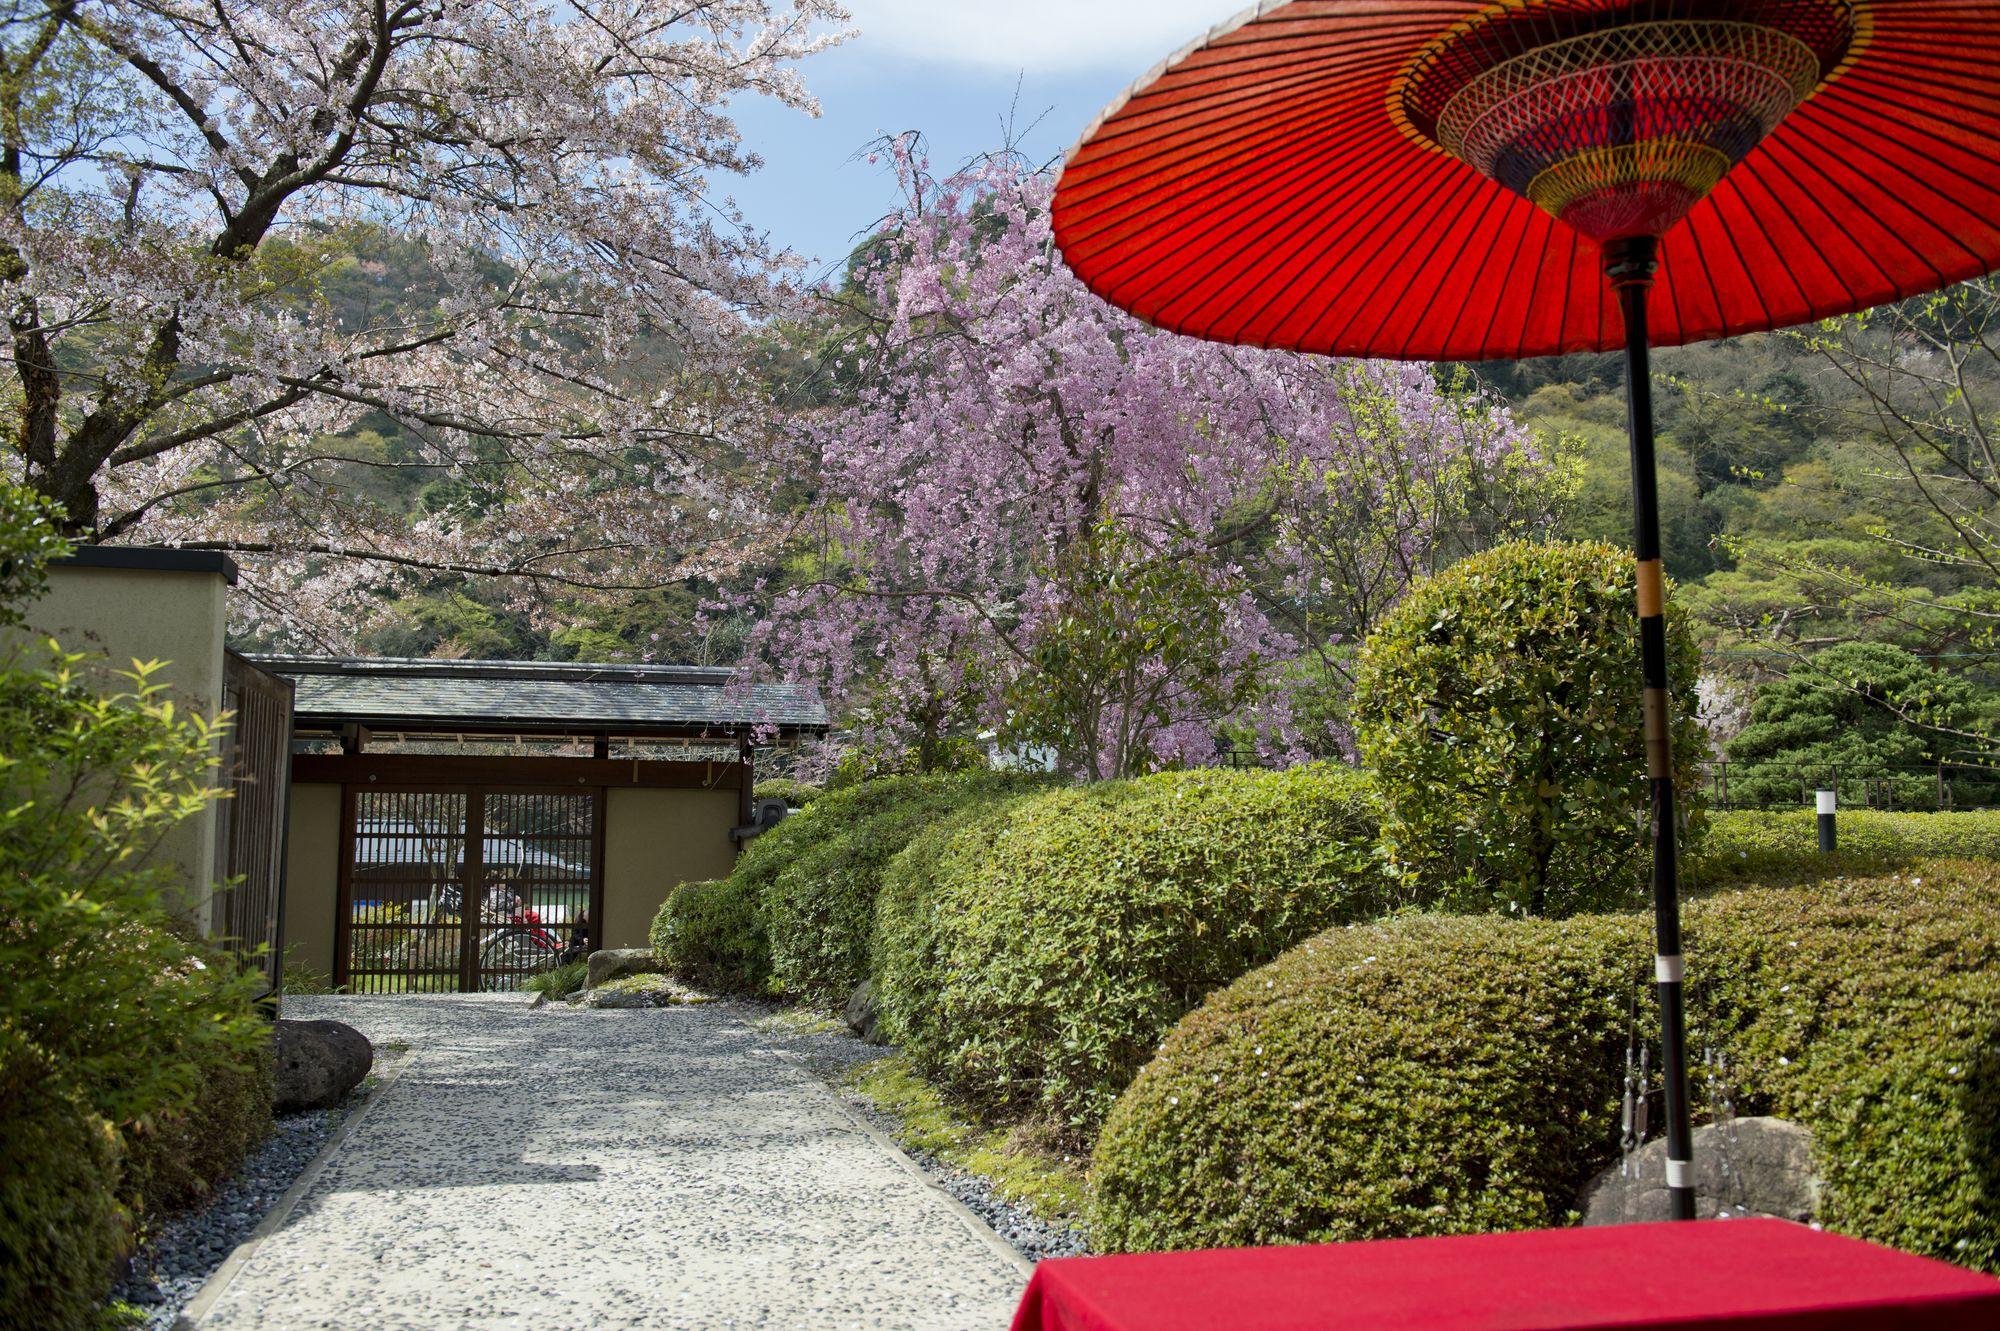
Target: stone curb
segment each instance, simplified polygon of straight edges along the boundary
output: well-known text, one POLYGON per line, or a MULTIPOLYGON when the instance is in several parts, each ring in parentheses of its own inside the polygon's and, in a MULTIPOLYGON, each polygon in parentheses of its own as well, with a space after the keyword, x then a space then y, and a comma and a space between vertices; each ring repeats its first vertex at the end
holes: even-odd
POLYGON ((859 1115, 799 1057, 785 1050, 769 1049, 771 1053, 795 1068, 812 1089, 833 1106, 844 1120, 885 1154, 891 1157, 902 1170, 921 1183, 977 1238, 1024 1278, 1032 1274, 1035 1265, 991 1228, 989 1224, 945 1189, 891 1138, 859 1115))
POLYGON ((378 1104, 409 1061, 410 1055, 406 1052, 376 1062, 371 1072, 376 1082, 360 1106, 347 1116, 244 1241, 235 1247, 197 1291, 172 1324, 171 1331, 195 1331, 243 1268, 251 1261, 262 1241, 282 1227, 319 1178, 332 1155, 378 1104))

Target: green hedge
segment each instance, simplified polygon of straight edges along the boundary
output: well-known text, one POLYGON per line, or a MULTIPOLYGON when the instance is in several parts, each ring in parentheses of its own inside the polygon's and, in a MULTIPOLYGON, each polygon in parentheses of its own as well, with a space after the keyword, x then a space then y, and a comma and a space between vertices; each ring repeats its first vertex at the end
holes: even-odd
MULTIPOLYGON (((1178 1026, 1111 1115, 1095 1149, 1095 1242, 1106 1250, 1369 1238, 1564 1224, 1587 1178, 1615 1158, 1622 1059, 1634 996, 1650 1029, 1648 920, 1620 914, 1555 922, 1418 916, 1322 934, 1220 993, 1178 1026)), ((1989 1270, 2000 1263, 2000 865, 1931 860, 1913 875, 1724 894, 1690 907, 1688 941, 1694 1045, 1726 1052, 1737 1113, 1782 1115, 1812 1129, 1826 1186, 1819 1217, 1832 1229, 1989 1270)))
POLYGON ((1830 860, 1818 852, 1816 813, 1810 808, 1780 811, 1724 811, 1710 815, 1710 832, 1689 876, 1694 883, 1814 879, 1836 875, 1885 871, 1924 858, 2000 859, 2000 810, 1953 812, 1890 812, 1861 809, 1843 810, 1837 816, 1838 856, 1830 860))
MULTIPOLYGON (((101 1299, 126 1244, 126 1226, 114 1193, 118 1172, 117 1141, 110 1124, 77 1099, 59 1091, 56 1077, 46 1074, 0 1111, 7 1146, 0 1153, 0 1328, 89 1328, 103 1325, 101 1299)), ((22 1071, 32 1055, 0 1029, 0 1066, 22 1071)))
POLYGON ((804 808, 825 793, 822 787, 788 778, 769 778, 756 782, 752 796, 757 799, 772 798, 781 798, 794 810, 804 808))
POLYGON ((888 951, 876 963, 892 1028, 921 1070, 987 1111, 1045 1115, 1057 1130, 1078 1138, 1091 1132, 1170 1025, 1211 991, 1320 927, 1382 910, 1391 885, 1375 851, 1379 818, 1368 779, 1343 769, 1303 768, 1280 772, 1191 771, 1054 791, 1007 803, 947 842, 919 842, 922 865, 906 859, 879 924, 888 951))
POLYGON ((763 910, 769 934, 774 987, 783 994, 822 1005, 840 1005, 869 973, 876 898, 883 871, 892 858, 935 821, 965 807, 1029 792, 1040 782, 1020 775, 987 772, 934 776, 889 778, 829 793, 796 819, 811 819, 812 837, 763 891, 763 910))
POLYGON ((755 894, 744 878, 681 883, 670 893, 649 929, 650 946, 673 974, 699 987, 718 991, 760 994, 768 990, 770 975, 770 956, 768 940, 755 894))

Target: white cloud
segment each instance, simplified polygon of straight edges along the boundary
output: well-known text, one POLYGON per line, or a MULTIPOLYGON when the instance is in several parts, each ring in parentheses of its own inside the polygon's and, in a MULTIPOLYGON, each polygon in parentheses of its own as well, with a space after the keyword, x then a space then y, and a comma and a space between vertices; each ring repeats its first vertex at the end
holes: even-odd
POLYGON ((1211 26, 1231 16, 1249 0, 848 0, 847 5, 861 34, 857 47, 930 63, 974 66, 1000 72, 1026 71, 1030 75, 1128 68, 1134 77, 1211 26))

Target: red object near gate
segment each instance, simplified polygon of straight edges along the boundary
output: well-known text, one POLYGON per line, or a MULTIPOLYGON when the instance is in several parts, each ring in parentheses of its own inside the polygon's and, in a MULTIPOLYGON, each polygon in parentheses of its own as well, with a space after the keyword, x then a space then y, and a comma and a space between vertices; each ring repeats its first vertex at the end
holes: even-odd
POLYGON ((1691 1225, 1669 1223, 1288 1247, 1233 1249, 1051 1260, 1038 1266, 1012 1324, 1013 1331, 1717 1331, 1985 1331, 2000 1327, 2000 1281, 1942 1263, 1778 1220, 1734 1220, 1691 1225))

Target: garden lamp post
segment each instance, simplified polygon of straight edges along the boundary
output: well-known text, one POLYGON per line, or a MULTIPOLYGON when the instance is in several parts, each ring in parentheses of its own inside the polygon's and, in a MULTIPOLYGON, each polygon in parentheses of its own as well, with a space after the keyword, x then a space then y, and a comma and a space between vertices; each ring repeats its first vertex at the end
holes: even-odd
POLYGON ((1100 117, 1069 154, 1053 202, 1055 238, 1072 270, 1102 297, 1161 327, 1220 341, 1350 356, 1471 361, 1622 348, 1625 356, 1669 1190, 1676 1218, 1695 1216, 1682 990, 1675 792, 1669 734, 1662 564, 1648 356, 1650 349, 1829 318, 1985 274, 2000 266, 2000 0, 1269 0, 1216 27, 1149 73, 1100 117))

